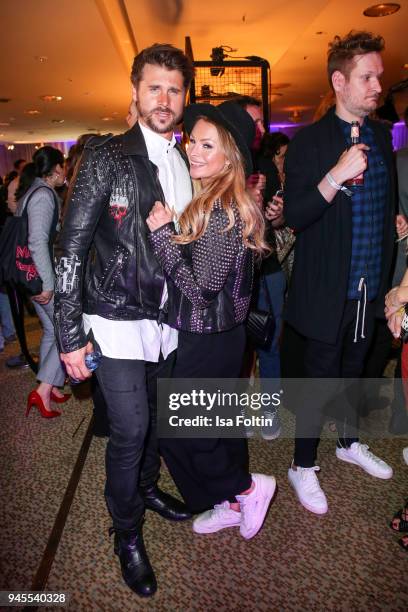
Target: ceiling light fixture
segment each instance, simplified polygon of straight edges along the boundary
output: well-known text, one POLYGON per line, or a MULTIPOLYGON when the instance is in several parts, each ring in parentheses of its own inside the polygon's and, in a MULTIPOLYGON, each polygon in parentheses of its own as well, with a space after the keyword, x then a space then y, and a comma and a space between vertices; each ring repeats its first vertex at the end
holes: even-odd
POLYGON ((34 56, 34 59, 39 62, 42 63, 46 62, 47 60, 48 62, 48 57, 46 56, 34 56))
POLYGON ((294 109, 289 117, 289 121, 290 121, 293 123, 298 123, 301 121, 302 117, 300 110, 294 109))
POLYGON ((63 119, 52 119, 51 122, 55 124, 60 124, 64 123, 65 120, 63 119))
POLYGON ((57 102, 62 101, 62 96, 52 95, 47 95, 49 94, 40 96, 40 99, 46 102, 57 102))
POLYGON ((28 115, 38 115, 42 112, 36 109, 29 109, 23 112, 28 115))
POLYGON ((377 4, 367 8, 363 12, 364 15, 368 17, 382 17, 390 15, 396 12, 401 8, 400 4, 396 3, 380 3, 382 4, 377 4))
POLYGON ((10 151, 14 150, 15 146, 14 144, 8 144, 7 146, 7 150, 11 150, 10 151))

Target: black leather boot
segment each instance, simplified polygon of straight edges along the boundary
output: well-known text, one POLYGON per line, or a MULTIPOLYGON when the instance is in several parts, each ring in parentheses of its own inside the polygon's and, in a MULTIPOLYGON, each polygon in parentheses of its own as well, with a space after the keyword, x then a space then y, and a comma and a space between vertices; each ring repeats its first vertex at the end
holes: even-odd
POLYGON ((186 505, 181 501, 167 493, 161 491, 156 484, 149 487, 140 487, 140 493, 144 501, 146 508, 155 512, 156 512, 166 519, 174 521, 182 521, 191 519, 192 515, 188 510, 186 505))
POLYGON ((148 558, 143 539, 142 531, 141 527, 133 531, 125 531, 115 530, 114 543, 114 552, 119 556, 121 567, 122 575, 126 584, 138 595, 144 597, 152 596, 157 591, 157 583, 153 569, 148 558))

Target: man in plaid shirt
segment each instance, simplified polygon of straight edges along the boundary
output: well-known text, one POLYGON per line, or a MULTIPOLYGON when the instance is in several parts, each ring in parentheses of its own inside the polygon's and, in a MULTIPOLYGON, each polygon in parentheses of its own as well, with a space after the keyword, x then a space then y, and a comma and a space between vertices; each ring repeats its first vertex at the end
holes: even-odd
MULTIPOLYGON (((328 77, 335 96, 335 104, 320 121, 300 131, 289 145, 286 161, 285 217, 287 224, 296 230, 295 261, 286 314, 287 323, 305 338, 304 368, 307 378, 312 379, 297 411, 295 451, 293 461, 288 473, 289 479, 301 503, 312 512, 323 515, 328 509, 326 497, 320 486, 316 473, 319 469, 315 463, 327 397, 316 379, 359 378, 373 335, 375 316, 383 316, 384 303, 392 257, 395 213, 393 160, 390 133, 385 126, 367 116, 376 109, 381 87, 383 39, 370 33, 353 31, 343 38, 336 37, 329 47, 328 62, 328 77), (360 124, 360 144, 351 146, 350 135, 353 120, 360 124), (347 186, 347 182, 363 174, 363 185, 347 186)), ((392 477, 392 468, 371 452, 358 439, 358 415, 343 394, 341 398, 341 410, 337 417, 338 439, 336 453, 338 459, 358 466, 374 477, 388 479, 392 477)))

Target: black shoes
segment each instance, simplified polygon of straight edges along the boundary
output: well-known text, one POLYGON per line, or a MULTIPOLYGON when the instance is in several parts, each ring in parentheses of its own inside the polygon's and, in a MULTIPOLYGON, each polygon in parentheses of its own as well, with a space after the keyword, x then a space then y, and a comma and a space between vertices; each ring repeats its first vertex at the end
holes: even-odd
POLYGON ((166 519, 174 521, 184 521, 192 518, 192 514, 187 509, 186 505, 182 502, 174 497, 160 490, 157 485, 144 488, 140 488, 140 493, 144 501, 146 508, 155 512, 156 512, 166 519))
POLYGON ((142 530, 140 528, 134 531, 115 531, 114 544, 114 551, 119 557, 123 579, 130 589, 140 596, 145 597, 153 596, 157 589, 157 583, 153 569, 148 558, 143 539, 142 530))
POLYGON ((23 355, 21 354, 10 358, 6 360, 6 365, 8 368, 15 369, 28 369, 31 367, 30 366, 23 355))

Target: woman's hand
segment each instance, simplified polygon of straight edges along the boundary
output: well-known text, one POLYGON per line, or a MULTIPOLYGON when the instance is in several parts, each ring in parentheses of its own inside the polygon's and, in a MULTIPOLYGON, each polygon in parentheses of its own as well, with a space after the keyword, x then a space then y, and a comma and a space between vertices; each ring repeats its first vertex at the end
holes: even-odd
POLYGON ((388 317, 387 318, 387 324, 393 336, 398 339, 400 337, 401 331, 401 326, 403 315, 399 309, 397 312, 395 312, 388 317))
POLYGON ((147 225, 152 232, 172 221, 174 217, 174 212, 168 207, 167 203, 163 205, 160 201, 156 201, 151 210, 149 216, 146 220, 147 225))
POLYGON ((283 198, 275 195, 273 197, 271 202, 268 202, 265 211, 265 217, 270 221, 274 221, 278 219, 278 218, 282 216, 283 208, 283 198))
POLYGON ((32 301, 33 300, 38 303, 44 305, 48 303, 52 298, 54 294, 54 291, 50 290, 51 291, 43 291, 39 294, 32 297, 32 301))
POLYGON ((88 342, 86 346, 69 353, 61 353, 60 357, 65 366, 67 374, 73 379, 82 381, 92 376, 92 372, 86 367, 85 360, 85 356, 93 351, 93 346, 91 342, 88 342))
POLYGON ((408 234, 408 223, 407 219, 404 215, 398 214, 400 215, 396 215, 395 221, 396 229, 397 234, 400 239, 404 237, 408 234))

